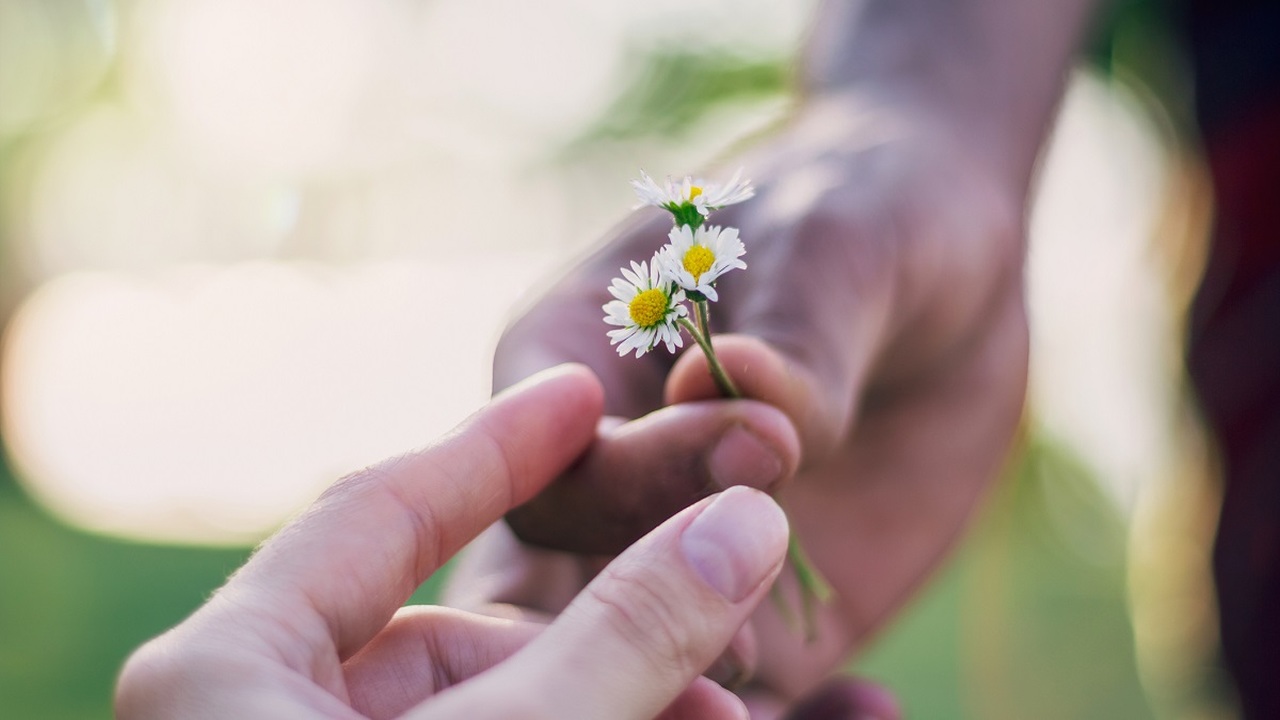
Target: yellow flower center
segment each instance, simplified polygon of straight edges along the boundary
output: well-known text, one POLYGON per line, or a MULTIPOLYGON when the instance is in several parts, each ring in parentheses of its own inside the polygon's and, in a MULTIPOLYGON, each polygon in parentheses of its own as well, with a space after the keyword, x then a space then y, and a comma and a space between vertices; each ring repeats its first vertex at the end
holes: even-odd
POLYGON ((682 262, 683 266, 693 277, 696 283, 701 275, 711 268, 715 260, 715 255, 710 249, 701 245, 693 245, 685 254, 682 262))
POLYGON ((664 317, 668 309, 668 298, 665 292, 659 288, 654 288, 638 293, 630 302, 628 307, 631 319, 639 326, 646 328, 658 324, 664 317))
POLYGON ((703 193, 703 189, 700 187, 695 185, 690 187, 688 201, 691 202, 703 193))

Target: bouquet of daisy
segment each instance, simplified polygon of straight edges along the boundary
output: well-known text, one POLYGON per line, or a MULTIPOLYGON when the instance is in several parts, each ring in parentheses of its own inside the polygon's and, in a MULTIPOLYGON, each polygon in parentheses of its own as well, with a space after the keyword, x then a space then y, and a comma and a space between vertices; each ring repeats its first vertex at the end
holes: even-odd
MULTIPOLYGON (((634 351, 637 359, 661 344, 674 354, 683 344, 683 333, 687 333, 705 354, 713 380, 726 398, 743 397, 717 357, 711 342, 709 304, 718 300, 715 282, 733 269, 745 269, 745 247, 736 228, 705 224, 712 211, 750 199, 755 191, 739 170, 728 183, 719 184, 686 177, 679 181, 668 178, 661 184, 645 173, 631 183, 643 205, 659 207, 670 212, 675 223, 668 236, 669 242, 657 251, 649 261, 631 262, 629 268, 621 268, 622 277, 614 279, 608 291, 615 299, 603 305, 605 323, 617 327, 606 333, 622 357, 634 351)), ((815 605, 828 600, 831 590, 809 562, 793 530, 788 546, 788 557, 799 584, 804 633, 811 640, 815 632, 815 605)), ((772 597, 784 616, 794 621, 795 616, 775 586, 772 597)))

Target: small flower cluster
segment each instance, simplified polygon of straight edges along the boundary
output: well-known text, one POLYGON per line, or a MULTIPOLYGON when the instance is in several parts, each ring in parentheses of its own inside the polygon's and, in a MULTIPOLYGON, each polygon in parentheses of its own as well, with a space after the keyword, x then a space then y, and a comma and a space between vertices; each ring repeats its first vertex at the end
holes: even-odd
MULTIPOLYGON (((688 333, 706 355, 709 372, 724 398, 743 398, 711 346, 709 303, 719 299, 714 283, 729 270, 747 267, 740 257, 746 252, 736 228, 704 225, 711 211, 752 198, 754 191, 749 181, 741 180, 741 170, 726 184, 715 184, 686 177, 679 182, 669 179, 661 185, 642 171, 640 180, 631 182, 643 204, 667 209, 675 219, 666 244, 647 262, 631 262, 607 289, 615 299, 603 305, 605 323, 616 327, 607 334, 621 357, 633 351, 638 359, 661 343, 672 353, 683 345, 681 330, 688 333)), ((800 622, 807 641, 816 638, 816 607, 828 601, 832 591, 804 553, 793 528, 788 545, 788 556, 799 587, 800 622)), ((777 584, 772 591, 774 602, 783 618, 794 624, 798 619, 777 584)))
POLYGON ((666 244, 647 262, 632 262, 630 269, 622 268, 622 278, 615 278, 608 290, 615 299, 604 305, 605 322, 618 328, 608 332, 611 341, 623 356, 634 350, 638 358, 661 343, 672 353, 683 345, 680 327, 684 327, 702 346, 709 331, 703 326, 699 335, 688 320, 690 313, 684 302, 693 301, 699 319, 706 317, 706 302, 718 300, 715 281, 730 270, 747 267, 741 258, 745 250, 736 228, 704 225, 711 211, 749 199, 754 193, 750 182, 742 179, 740 170, 728 183, 718 184, 685 177, 680 182, 669 178, 662 185, 643 172, 632 184, 642 204, 666 209, 673 215, 674 223, 666 244))

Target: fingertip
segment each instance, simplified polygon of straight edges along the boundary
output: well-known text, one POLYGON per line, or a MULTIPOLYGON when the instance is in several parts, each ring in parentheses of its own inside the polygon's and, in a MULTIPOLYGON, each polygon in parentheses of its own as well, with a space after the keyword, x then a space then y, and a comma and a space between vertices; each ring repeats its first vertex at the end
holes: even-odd
POLYGON ((714 498, 683 531, 679 545, 686 562, 695 574, 729 603, 738 604, 754 595, 761 585, 773 578, 781 564, 787 546, 789 529, 785 514, 773 499, 766 494, 752 488, 739 486, 728 489, 714 498))
POLYGON ((603 412, 605 393, 604 385, 596 373, 586 364, 573 362, 562 364, 546 371, 579 393, 579 400, 592 418, 598 418, 603 412))
POLYGON ((480 412, 502 445, 504 438, 525 434, 534 428, 530 423, 545 430, 542 435, 556 439, 554 451, 558 463, 565 464, 585 450, 594 436, 603 411, 604 389, 599 379, 587 366, 576 363, 567 363, 538 372, 498 394, 487 408, 480 412))
POLYGON ((798 468, 801 456, 800 441, 796 430, 785 414, 770 406, 754 403, 755 407, 744 408, 737 421, 722 433, 707 457, 707 471, 715 489, 723 490, 733 486, 744 485, 774 494, 793 478, 798 468))
POLYGON ((572 362, 558 365, 535 373, 497 394, 494 400, 498 400, 536 390, 559 396, 561 402, 570 402, 579 405, 592 416, 598 416, 602 413, 604 398, 604 387, 597 375, 586 364, 572 362))
MULTIPOLYGON (((777 407, 790 419, 799 435, 807 461, 825 456, 835 445, 848 419, 846 412, 833 412, 834 404, 823 401, 822 389, 807 370, 793 362, 783 353, 762 339, 747 335, 726 334, 714 336, 713 343, 719 360, 745 397, 761 401, 777 407)), ((706 357, 701 352, 685 352, 677 361, 668 375, 664 391, 665 402, 669 404, 723 398, 710 373, 706 357)))

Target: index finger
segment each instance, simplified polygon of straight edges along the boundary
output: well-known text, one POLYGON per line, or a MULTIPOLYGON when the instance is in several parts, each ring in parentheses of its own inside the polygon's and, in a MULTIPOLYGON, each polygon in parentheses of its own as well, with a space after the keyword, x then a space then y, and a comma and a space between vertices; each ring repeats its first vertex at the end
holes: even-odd
POLYGON ((343 659, 350 656, 380 630, 420 583, 482 530, 513 507, 526 501, 569 465, 591 442, 602 408, 602 388, 589 370, 580 366, 565 366, 539 374, 503 393, 436 444, 367 469, 334 484, 309 510, 266 543, 218 595, 233 600, 236 608, 255 610, 318 643, 331 642, 343 659))

